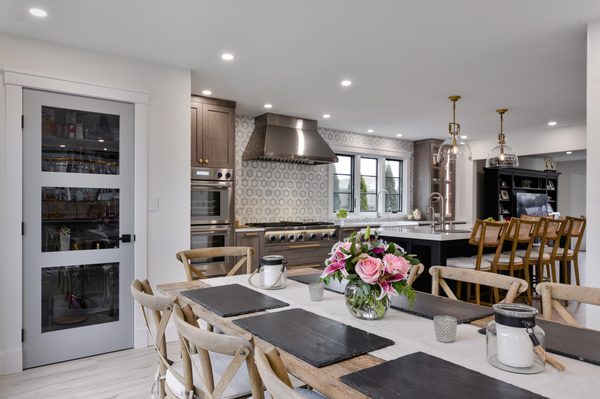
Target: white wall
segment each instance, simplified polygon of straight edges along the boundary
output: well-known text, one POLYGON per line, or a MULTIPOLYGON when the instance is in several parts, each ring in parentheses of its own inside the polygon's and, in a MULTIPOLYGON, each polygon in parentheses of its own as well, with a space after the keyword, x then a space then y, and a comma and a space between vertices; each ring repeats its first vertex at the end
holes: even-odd
MULTIPOLYGON (((190 158, 189 145, 190 123, 189 111, 191 75, 189 70, 156 64, 6 35, 0 33, 0 68, 15 69, 73 80, 126 89, 141 91, 149 93, 148 118, 148 193, 159 197, 160 210, 148 214, 148 277, 153 284, 184 279, 183 271, 174 256, 176 251, 189 247, 189 172, 190 158)), ((9 320, 4 316, 14 313, 11 302, 11 287, 7 282, 9 274, 21 271, 20 265, 6 264, 4 257, 6 248, 0 247, 0 319, 5 321, 0 326, 0 374, 12 368, 7 354, 20 350, 20 310, 18 321, 13 318, 9 320)), ((6 133, 4 110, 4 85, 0 89, 0 211, 4 208, 3 204, 10 200, 11 193, 4 190, 7 175, 11 173, 11 165, 6 165, 6 155, 11 149, 5 147, 6 133)), ((20 231, 7 231, 0 226, 0 245, 6 241, 7 235, 20 236, 20 231)))
MULTIPOLYGON (((586 160, 581 160, 577 161, 561 161, 556 163, 556 170, 561 173, 558 180, 558 211, 564 216, 574 216, 578 217, 586 214, 586 160)), ((582 243, 582 249, 586 250, 586 235, 582 243)))
MULTIPOLYGON (((587 240, 593 243, 600 243, 600 210, 597 206, 600 202, 600 187, 597 183, 597 176, 595 172, 600 170, 600 122, 600 73, 600 21, 588 25, 587 50, 587 171, 587 189, 586 202, 587 206, 586 215, 588 219, 587 230, 587 240)), ((595 260, 600 258, 600 246, 592 245, 587 250, 587 265, 585 285, 589 286, 600 287, 600 268, 595 265, 595 260)), ((588 328, 600 329, 600 310, 598 306, 586 306, 586 324, 588 328)))

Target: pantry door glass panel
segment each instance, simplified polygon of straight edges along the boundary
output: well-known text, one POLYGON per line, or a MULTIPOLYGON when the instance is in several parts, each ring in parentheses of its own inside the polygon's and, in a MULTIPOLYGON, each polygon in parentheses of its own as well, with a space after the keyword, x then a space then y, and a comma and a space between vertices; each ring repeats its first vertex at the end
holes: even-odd
POLYGON ((133 347, 133 301, 128 291, 134 275, 133 252, 134 179, 133 104, 25 89, 23 93, 24 126, 23 131, 23 211, 24 229, 23 234, 24 328, 23 365, 27 368, 133 347))

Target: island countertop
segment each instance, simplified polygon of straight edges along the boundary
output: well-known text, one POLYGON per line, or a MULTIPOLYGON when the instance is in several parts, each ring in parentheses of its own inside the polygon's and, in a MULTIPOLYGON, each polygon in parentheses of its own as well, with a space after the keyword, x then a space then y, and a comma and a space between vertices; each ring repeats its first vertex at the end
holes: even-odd
POLYGON ((376 229, 382 237, 413 239, 438 241, 469 240, 471 233, 471 226, 463 226, 459 229, 453 229, 441 231, 433 231, 430 226, 415 226, 403 227, 405 226, 393 227, 384 225, 376 229))

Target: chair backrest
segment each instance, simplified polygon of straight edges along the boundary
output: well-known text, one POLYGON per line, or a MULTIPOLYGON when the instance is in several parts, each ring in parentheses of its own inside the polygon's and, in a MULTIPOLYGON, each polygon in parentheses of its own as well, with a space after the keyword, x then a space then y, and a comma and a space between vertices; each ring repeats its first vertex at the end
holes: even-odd
MULTIPOLYGON (((548 217, 542 217, 540 220, 540 226, 538 231, 538 235, 541 239, 539 250, 538 259, 543 259, 546 247, 550 247, 550 243, 552 242, 557 244, 562 236, 567 223, 565 219, 556 219, 548 217)), ((559 246, 554 244, 550 258, 554 260, 559 246)))
POLYGON ((407 279, 407 283, 406 281, 407 286, 411 287, 416 279, 421 275, 424 270, 424 265, 422 264, 418 264, 416 265, 412 265, 409 272, 407 279))
POLYGON ((292 384, 284 364, 282 361, 276 348, 271 347, 264 351, 257 346, 255 349, 255 360, 259 374, 271 397, 275 399, 302 399, 305 397, 292 389, 292 384))
MULTIPOLYGON (((527 244, 526 254, 526 258, 528 258, 532 249, 535 240, 537 236, 540 225, 539 217, 537 220, 531 219, 515 218, 511 218, 510 222, 507 228, 505 240, 511 242, 511 256, 513 259, 518 248, 519 244, 527 244)), ((511 257, 511 264, 514 261, 511 257)))
POLYGON ((522 220, 530 221, 534 221, 539 222, 541 218, 540 216, 532 216, 524 214, 522 214, 519 218, 522 220))
POLYGON ((545 282, 537 285, 536 290, 542 297, 542 317, 549 320, 552 318, 553 310, 556 310, 566 323, 573 326, 581 327, 572 316, 558 300, 576 301, 582 303, 600 305, 600 288, 590 287, 585 287, 566 284, 545 282))
MULTIPOLYGON (((586 218, 584 217, 579 218, 568 216, 564 219, 566 224, 563 233, 565 246, 570 247, 573 239, 575 239, 575 244, 573 247, 574 254, 577 255, 579 251, 583 238, 585 232, 586 224, 586 218)), ((563 255, 566 256, 569 251, 563 251, 563 255)))
MULTIPOLYGON (((161 377, 164 377, 167 369, 171 362, 168 357, 165 333, 173 309, 174 301, 168 297, 161 295, 155 295, 148 281, 149 280, 140 281, 136 279, 131 283, 130 290, 134 300, 140 304, 148 331, 153 338, 159 359, 159 373, 161 377), (152 318, 154 321, 154 334, 151 328, 148 313, 152 313, 152 318)), ((159 397, 164 399, 165 395, 164 379, 161 378, 159 388, 159 397)))
POLYGON ((183 376, 175 370, 171 370, 177 380, 184 385, 186 396, 192 392, 196 395, 203 398, 220 398, 240 368, 246 364, 253 398, 263 399, 263 391, 258 372, 254 363, 253 344, 253 339, 251 335, 243 336, 234 336, 202 330, 196 321, 185 316, 184 311, 177 303, 174 307, 173 316, 180 340, 183 364, 183 376), (209 352, 225 354, 233 357, 231 361, 221 376, 220 380, 215 384, 209 352), (198 371, 201 381, 194 381, 194 368, 198 371), (198 353, 198 362, 191 357, 194 350, 198 353))
POLYGON ((528 287, 528 283, 522 279, 490 272, 441 266, 433 266, 428 270, 432 277, 432 294, 438 296, 440 287, 449 298, 457 300, 457 298, 448 285, 445 280, 446 279, 483 285, 493 288, 507 290, 506 297, 500 303, 512 303, 517 296, 526 291, 528 287))
POLYGON ((196 260, 206 259, 220 257, 242 257, 227 274, 227 276, 234 275, 246 262, 246 268, 245 273, 249 275, 252 271, 252 258, 255 250, 251 247, 216 247, 214 248, 206 248, 186 250, 176 253, 176 258, 183 264, 188 281, 192 281, 194 278, 204 279, 209 277, 191 263, 196 260))
POLYGON ((504 242, 508 224, 507 222, 490 222, 482 220, 476 220, 468 243, 477 247, 477 257, 476 264, 480 266, 485 247, 495 247, 496 249, 495 255, 492 264, 492 269, 494 270, 500 256, 504 242))

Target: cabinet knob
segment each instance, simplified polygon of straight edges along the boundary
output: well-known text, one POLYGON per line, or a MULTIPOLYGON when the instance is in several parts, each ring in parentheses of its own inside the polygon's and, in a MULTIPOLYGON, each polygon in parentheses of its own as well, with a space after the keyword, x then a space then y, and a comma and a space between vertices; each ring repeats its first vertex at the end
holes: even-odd
POLYGON ((200 164, 203 164, 203 159, 199 159, 196 161, 200 164))
POLYGON ((208 158, 207 160, 206 158, 204 161, 205 164, 208 164, 209 162, 208 158))

